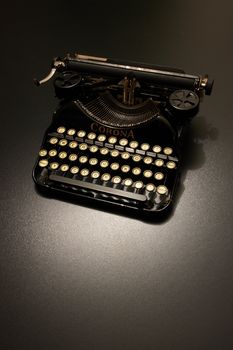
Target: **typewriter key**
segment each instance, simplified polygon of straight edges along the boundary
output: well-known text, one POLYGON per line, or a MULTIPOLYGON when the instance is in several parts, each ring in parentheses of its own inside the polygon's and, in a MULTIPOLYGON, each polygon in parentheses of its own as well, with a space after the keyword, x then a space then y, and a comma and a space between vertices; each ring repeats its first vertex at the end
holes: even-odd
POLYGON ((132 169, 132 173, 135 175, 139 175, 141 173, 141 169, 137 167, 136 167, 132 169))
POLYGON ((67 134, 71 136, 75 135, 76 131, 75 129, 69 129, 67 132, 67 134))
POLYGON ((153 150, 156 154, 157 153, 161 152, 162 148, 160 146, 156 145, 154 147, 153 145, 153 150))
POLYGON ((88 139, 93 140, 96 138, 96 134, 92 132, 88 134, 87 137, 88 139))
POLYGON ((143 186, 144 185, 142 181, 137 181, 134 183, 134 187, 138 189, 141 189, 143 186))
POLYGON ((126 146, 128 144, 128 140, 124 138, 119 140, 119 144, 122 146, 126 146))
POLYGON ((58 141, 58 139, 54 137, 53 137, 48 141, 52 144, 56 144, 58 141))
POLYGON ((155 160, 155 164, 158 168, 159 167, 163 166, 164 162, 162 159, 157 159, 155 160))
POLYGON ((154 174, 154 178, 157 180, 162 180, 164 177, 163 173, 159 172, 158 172, 154 174))
POLYGON ((89 170, 85 168, 81 170, 80 173, 83 177, 84 175, 84 177, 89 175, 89 170))
POLYGON ((128 165, 124 165, 121 167, 121 171, 125 173, 126 173, 130 170, 130 166, 128 165))
POLYGON ((150 145, 146 143, 142 143, 144 144, 141 144, 141 148, 143 151, 147 151, 150 147, 150 145))
POLYGON ((73 141, 69 143, 69 147, 73 149, 77 147, 78 145, 79 144, 75 141, 73 141))
POLYGON ((58 156, 59 156, 59 158, 63 159, 67 157, 67 153, 65 152, 60 152, 58 156))
POLYGON ((42 148, 39 152, 39 154, 42 158, 43 157, 47 155, 47 150, 43 149, 42 148))
POLYGON ((77 136, 81 138, 85 137, 86 133, 85 131, 81 130, 77 132, 77 136))
POLYGON ((108 167, 109 163, 108 161, 104 160, 103 159, 100 163, 100 165, 103 169, 104 168, 108 167))
POLYGON ((146 185, 146 190, 150 192, 154 191, 156 188, 154 184, 150 183, 146 185))
POLYGON ((93 145, 91 146, 90 147, 90 152, 94 153, 98 151, 98 146, 93 145))
POLYGON ((79 149, 82 150, 86 150, 88 147, 86 143, 83 143, 79 145, 79 149))
POLYGON ((79 162, 83 164, 87 162, 88 160, 89 159, 85 156, 81 156, 79 159, 79 162))
POLYGON ((46 167, 48 164, 48 160, 47 159, 43 159, 39 161, 39 166, 42 167, 46 167))
POLYGON ((77 155, 75 154, 70 154, 69 156, 69 160, 72 161, 78 160, 77 159, 77 155))
POLYGON ((112 157, 117 157, 119 155, 119 151, 117 150, 112 150, 110 153, 112 157))
POLYGON ((115 176, 112 178, 112 182, 116 184, 119 184, 121 181, 121 177, 119 176, 115 176))
POLYGON ((127 152, 123 152, 121 155, 122 158, 125 159, 125 160, 130 158, 130 154, 127 152))
POLYGON ((96 158, 91 158, 89 161, 90 165, 96 165, 98 163, 98 159, 96 158))
POLYGON ((145 170, 143 173, 144 177, 149 178, 151 177, 153 173, 152 172, 151 170, 145 170))
POLYGON ((94 171, 91 173, 91 177, 95 179, 98 178, 99 178, 100 174, 98 171, 94 171))
POLYGON ((59 166, 60 165, 56 162, 52 162, 51 164, 50 162, 50 167, 52 170, 56 170, 59 166))
POLYGON ((165 153, 163 154, 170 155, 171 155, 173 151, 172 148, 168 147, 165 147, 163 151, 165 153))
POLYGON ((62 126, 57 128, 57 132, 63 134, 66 130, 66 128, 62 126))
POLYGON ((162 185, 161 185, 157 187, 157 192, 162 195, 169 193, 168 192, 168 190, 166 186, 162 185))
POLYGON ((170 161, 166 163, 166 167, 170 169, 174 169, 176 166, 175 162, 171 161, 170 161))
POLYGON ((59 141, 59 145, 62 146, 66 146, 68 142, 66 139, 62 139, 59 141))
POLYGON ((119 168, 119 163, 112 163, 110 166, 111 169, 114 170, 118 170, 119 168))
POLYGON ((114 137, 109 137, 108 142, 111 144, 115 144, 117 142, 117 138, 113 136, 114 137))
POLYGON ((101 180, 105 181, 109 181, 111 177, 110 174, 106 173, 105 173, 101 176, 101 180))
POLYGON ((49 156, 52 157, 53 157, 57 155, 57 151, 54 149, 53 149, 49 151, 49 156))
POLYGON ((151 164, 153 160, 151 157, 148 156, 144 158, 143 161, 145 164, 151 164))
POLYGON ((138 142, 136 141, 131 141, 129 145, 130 147, 135 149, 136 148, 138 147, 138 142))
POLYGON ((79 168, 76 166, 75 166, 71 168, 70 171, 72 174, 77 174, 79 172, 79 168))
POLYGON ((133 161, 138 162, 143 158, 139 155, 135 155, 132 157, 133 161))
POLYGON ((97 137, 98 141, 103 142, 106 140, 106 136, 102 134, 101 134, 97 137))
POLYGON ((126 186, 131 186, 133 184, 133 180, 129 178, 128 178, 124 180, 123 184, 126 186))
POLYGON ((101 148, 100 151, 101 154, 104 155, 108 154, 109 150, 106 148, 101 148))
POLYGON ((61 165, 60 169, 62 169, 60 170, 64 172, 68 171, 69 167, 67 164, 63 164, 64 165, 61 165))

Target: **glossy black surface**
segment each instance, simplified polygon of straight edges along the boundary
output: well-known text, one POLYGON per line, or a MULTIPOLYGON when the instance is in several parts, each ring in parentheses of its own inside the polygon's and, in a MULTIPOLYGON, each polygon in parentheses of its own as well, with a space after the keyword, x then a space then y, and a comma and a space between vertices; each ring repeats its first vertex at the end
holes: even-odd
POLYGON ((22 3, 2 5, 1 36, 1 196, 0 207, 1 223, 0 248, 1 286, 0 291, 1 349, 10 349, 158 349, 162 350, 177 349, 231 349, 233 341, 232 328, 233 287, 232 226, 233 222, 232 201, 232 130, 233 96, 232 81, 232 6, 230 0, 219 3, 199 0, 195 2, 180 1, 118 2, 49 2, 45 5, 33 2, 29 7, 22 3), (31 80, 45 75, 51 58, 77 49, 86 53, 178 67, 188 72, 207 72, 216 79, 212 96, 206 98, 192 124, 187 170, 184 174, 178 202, 169 220, 159 224, 152 224, 62 201, 45 198, 36 192, 31 177, 31 170, 45 130, 51 119, 51 113, 56 105, 52 85, 35 89, 31 80))

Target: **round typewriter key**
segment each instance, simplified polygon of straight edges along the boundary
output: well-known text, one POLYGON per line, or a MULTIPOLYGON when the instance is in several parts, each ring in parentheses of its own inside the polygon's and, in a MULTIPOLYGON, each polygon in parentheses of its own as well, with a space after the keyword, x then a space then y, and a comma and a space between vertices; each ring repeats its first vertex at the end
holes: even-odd
POLYGON ((98 151, 98 146, 92 145, 90 148, 90 152, 94 153, 98 151))
POLYGON ((111 144, 115 144, 117 142, 117 138, 113 136, 114 137, 109 137, 108 142, 111 144))
POLYGON ((96 165, 98 163, 98 159, 96 158, 91 158, 89 161, 90 165, 96 165))
POLYGON ((156 153, 160 153, 162 149, 159 145, 155 145, 154 147, 153 145, 153 151, 156 153))
POLYGON ((143 158, 139 155, 135 155, 132 157, 133 161, 138 162, 143 158))
POLYGON ((127 152, 123 152, 121 155, 122 158, 125 159, 125 160, 130 158, 130 154, 127 152))
POLYGON ((155 160, 155 164, 158 168, 159 167, 163 166, 164 162, 162 159, 157 159, 155 160))
POLYGON ((142 181, 137 181, 134 183, 134 187, 138 189, 141 189, 143 186, 144 185, 142 181))
POLYGON ((132 173, 135 175, 139 175, 141 173, 141 169, 137 167, 132 169, 132 173))
POLYGON ((49 156, 52 157, 53 157, 57 155, 57 150, 53 149, 49 151, 49 156))
POLYGON ((100 151, 101 154, 104 155, 108 154, 109 151, 108 148, 101 148, 100 151))
POLYGON ((149 178, 153 175, 152 171, 150 170, 145 170, 143 173, 144 177, 149 178))
POLYGON ((81 156, 79 159, 79 162, 83 164, 87 162, 88 160, 89 159, 85 156, 81 156))
POLYGON ((67 153, 65 152, 60 152, 58 156, 59 156, 59 158, 63 159, 67 157, 67 153))
POLYGON ((71 168, 70 171, 72 174, 77 174, 79 172, 79 168, 76 166, 75 166, 71 168))
POLYGON ((47 155, 47 150, 43 149, 42 148, 39 152, 39 154, 42 158, 43 157, 47 155))
POLYGON ((59 141, 59 145, 62 146, 66 146, 68 142, 66 139, 62 139, 59 141))
POLYGON ((112 150, 110 153, 112 157, 117 157, 119 155, 119 151, 117 150, 112 150))
POLYGON ((154 184, 150 183, 146 185, 146 190, 150 192, 154 191, 156 188, 154 184))
POLYGON ((75 129, 69 129, 67 132, 68 135, 71 136, 75 135, 76 131, 75 129))
POLYGON ((96 138, 96 134, 92 132, 88 134, 87 137, 88 139, 93 140, 96 138))
POLYGON ((46 167, 48 164, 48 160, 47 159, 43 159, 39 161, 39 166, 42 167, 46 167))
POLYGON ((56 170, 59 166, 60 165, 56 162, 52 162, 51 164, 50 162, 50 167, 52 170, 56 170))
POLYGON ((119 144, 122 146, 126 146, 128 144, 128 140, 124 138, 119 140, 119 144))
POLYGON ((69 160, 72 161, 78 160, 76 159, 78 158, 76 154, 70 154, 69 156, 69 160))
POLYGON ((114 170, 118 170, 119 168, 119 163, 112 163, 110 166, 111 169, 114 170))
POLYGON ((172 148, 168 147, 165 147, 163 150, 164 154, 169 155, 171 155, 173 151, 172 148))
POLYGON ((130 166, 128 165, 124 165, 121 167, 121 171, 125 173, 129 172, 130 168, 130 166))
POLYGON ((163 173, 159 172, 157 172, 154 174, 154 178, 157 180, 162 180, 164 177, 163 173))
POLYGON ((102 134, 101 134, 97 137, 98 141, 103 142, 106 140, 106 136, 102 134))
POLYGON ((88 147, 86 143, 83 143, 79 145, 79 149, 82 150, 86 150, 88 147))
POLYGON ((166 167, 170 169, 174 169, 176 166, 175 162, 171 161, 170 161, 166 163, 166 167))
POLYGON ((104 168, 108 167, 109 163, 108 161, 104 160, 103 159, 100 163, 100 165, 103 169, 104 168))
POLYGON ((91 173, 91 177, 95 179, 98 178, 99 178, 100 174, 98 171, 94 171, 91 173))
POLYGON ((57 132, 63 134, 66 130, 67 129, 63 126, 59 127, 58 126, 57 132))
POLYGON ((144 144, 141 144, 141 148, 143 151, 147 151, 150 147, 150 145, 146 143, 142 143, 144 144))
POLYGON ((131 141, 129 145, 130 147, 135 149, 136 148, 138 147, 138 142, 136 141, 131 141))
POLYGON ((78 145, 79 144, 75 141, 73 141, 69 143, 69 147, 73 149, 77 147, 78 145))
POLYGON ((116 184, 119 184, 121 181, 121 177, 119 176, 115 176, 112 178, 112 182, 116 184))
POLYGON ((126 179, 125 179, 123 183, 124 183, 125 186, 131 186, 133 184, 133 180, 129 178, 128 178, 126 179))
POLYGON ((58 141, 58 139, 54 137, 53 137, 48 141, 52 144, 56 144, 58 141))
POLYGON ((148 156, 144 158, 143 161, 145 164, 151 164, 153 160, 151 157, 148 156))
POLYGON ((64 165, 61 165, 60 169, 62 169, 60 170, 64 172, 68 171, 69 167, 67 164, 63 164, 64 165))
POLYGON ((162 195, 169 193, 168 192, 168 190, 166 186, 162 185, 161 185, 157 187, 157 192, 162 195))
POLYGON ((85 137, 86 133, 85 131, 81 130, 77 132, 77 136, 81 138, 85 137))
POLYGON ((89 174, 89 170, 85 168, 81 170, 80 173, 82 176, 88 176, 89 174))
POLYGON ((109 181, 111 177, 110 174, 106 173, 104 173, 101 177, 102 180, 105 181, 109 181))

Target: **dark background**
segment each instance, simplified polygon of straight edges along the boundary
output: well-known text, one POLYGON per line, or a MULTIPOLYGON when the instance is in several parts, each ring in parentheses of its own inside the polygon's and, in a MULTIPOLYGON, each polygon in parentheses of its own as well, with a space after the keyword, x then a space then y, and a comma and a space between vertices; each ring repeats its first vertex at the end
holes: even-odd
POLYGON ((233 349, 232 323, 233 289, 232 226, 233 222, 232 199, 232 174, 233 52, 232 40, 233 22, 231 1, 96 1, 80 1, 32 2, 30 6, 24 1, 2 5, 1 20, 1 172, 0 212, 1 220, 0 249, 0 322, 0 349, 71 349, 152 350, 233 349), (216 79, 213 94, 204 99, 199 114, 193 121, 191 129, 193 146, 189 154, 190 164, 184 175, 173 215, 163 223, 151 224, 138 220, 40 196, 35 190, 31 173, 44 132, 50 122, 53 111, 57 103, 51 83, 38 89, 33 86, 32 79, 42 77, 48 72, 52 58, 73 51, 90 54, 152 63, 183 68, 188 73, 208 73, 216 79))

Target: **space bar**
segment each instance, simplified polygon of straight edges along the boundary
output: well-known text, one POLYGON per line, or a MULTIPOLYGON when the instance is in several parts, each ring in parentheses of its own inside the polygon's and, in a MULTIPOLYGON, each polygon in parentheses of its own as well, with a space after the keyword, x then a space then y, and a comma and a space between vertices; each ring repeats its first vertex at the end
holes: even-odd
POLYGON ((79 180, 68 178, 62 176, 51 174, 49 177, 50 180, 61 183, 79 187, 104 193, 118 196, 142 202, 145 202, 147 199, 145 195, 137 194, 126 191, 121 190, 103 186, 87 182, 84 182, 79 180))

